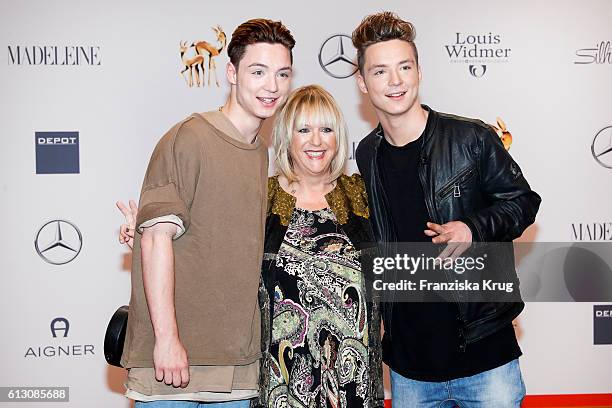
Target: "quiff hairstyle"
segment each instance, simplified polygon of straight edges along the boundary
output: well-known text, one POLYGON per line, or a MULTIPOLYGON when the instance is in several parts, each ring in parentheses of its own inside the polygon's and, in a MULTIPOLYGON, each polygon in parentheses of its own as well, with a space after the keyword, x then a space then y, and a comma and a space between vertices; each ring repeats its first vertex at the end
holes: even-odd
POLYGON ((329 92, 317 85, 308 85, 294 90, 289 96, 285 104, 276 117, 272 134, 276 169, 291 182, 299 180, 293 170, 293 163, 290 155, 291 143, 294 132, 303 127, 307 124, 311 126, 328 127, 334 131, 336 139, 337 150, 330 167, 329 181, 333 182, 343 174, 348 157, 348 133, 346 123, 342 113, 336 102, 329 92))
POLYGON ((231 37, 231 40, 228 46, 228 53, 231 63, 237 68, 245 52, 248 45, 259 43, 278 44, 283 44, 289 51, 292 64, 293 61, 292 50, 295 44, 295 40, 289 30, 279 21, 274 21, 267 19, 251 19, 239 25, 234 31, 231 37))
POLYGON ((368 46, 381 42, 397 39, 408 42, 414 50, 416 61, 418 67, 418 52, 414 40, 416 36, 416 31, 413 24, 400 18, 397 14, 389 11, 385 11, 366 16, 352 34, 352 40, 353 44, 357 50, 357 56, 360 73, 363 74, 365 59, 365 51, 368 46))

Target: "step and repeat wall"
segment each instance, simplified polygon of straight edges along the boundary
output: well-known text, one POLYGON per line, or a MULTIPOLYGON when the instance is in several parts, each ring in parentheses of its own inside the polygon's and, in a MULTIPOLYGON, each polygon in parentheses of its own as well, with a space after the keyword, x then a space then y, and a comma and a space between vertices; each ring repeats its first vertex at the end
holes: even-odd
MULTIPOLYGON (((612 1, 577 1, 460 2, 450 1, 311 1, 307 3, 232 1, 123 2, 33 1, 0 1, 0 143, 0 200, 3 217, 0 296, 2 319, 0 387, 69 387, 69 407, 127 407, 130 403, 122 396, 125 371, 107 366, 102 352, 106 323, 117 307, 128 302, 130 290, 130 252, 117 242, 118 227, 123 220, 114 201, 137 198, 148 160, 157 140, 175 123, 193 112, 217 109, 229 94, 224 70, 228 60, 221 32, 229 37, 236 26, 249 18, 264 17, 284 21, 298 41, 294 51, 294 87, 316 82, 335 95, 349 123, 351 151, 377 123, 370 103, 357 91, 351 32, 366 14, 389 9, 415 24, 422 74, 421 99, 435 110, 479 118, 494 125, 500 117, 513 136, 510 151, 543 201, 537 220, 520 239, 524 242, 612 241, 612 1), (193 62, 195 42, 206 41, 220 52, 202 65, 193 62)), ((517 322, 523 355, 521 362, 528 394, 612 393, 612 321, 609 303, 529 303, 517 322)), ((357 170, 352 153, 348 172, 357 170)))

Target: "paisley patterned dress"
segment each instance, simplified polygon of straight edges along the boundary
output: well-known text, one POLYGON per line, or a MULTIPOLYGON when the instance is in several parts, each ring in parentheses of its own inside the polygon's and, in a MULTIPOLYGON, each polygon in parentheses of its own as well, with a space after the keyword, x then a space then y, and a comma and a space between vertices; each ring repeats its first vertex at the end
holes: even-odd
POLYGON ((354 248, 329 208, 313 211, 295 208, 273 267, 275 280, 271 345, 270 350, 270 378, 267 394, 269 407, 279 408, 284 407, 369 407, 368 387, 369 379, 368 338, 367 315, 364 284, 360 266, 359 251, 354 248))

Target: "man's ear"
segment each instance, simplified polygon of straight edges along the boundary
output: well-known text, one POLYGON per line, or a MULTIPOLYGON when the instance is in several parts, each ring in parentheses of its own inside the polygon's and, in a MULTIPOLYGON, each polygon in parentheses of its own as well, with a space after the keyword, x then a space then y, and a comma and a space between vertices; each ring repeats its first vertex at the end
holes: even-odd
POLYGON ((367 94, 368 92, 366 84, 364 79, 360 72, 358 72, 356 76, 357 83, 359 88, 362 93, 367 94))
POLYGON ((226 75, 228 82, 232 85, 236 85, 237 81, 237 70, 233 63, 229 62, 228 61, 226 68, 226 75))

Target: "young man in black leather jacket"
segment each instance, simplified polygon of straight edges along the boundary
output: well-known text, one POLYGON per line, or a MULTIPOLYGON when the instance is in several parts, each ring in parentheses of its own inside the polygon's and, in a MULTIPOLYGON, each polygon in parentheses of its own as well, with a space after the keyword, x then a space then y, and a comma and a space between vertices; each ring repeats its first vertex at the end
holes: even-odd
MULTIPOLYGON (((369 97, 380 123, 358 146, 356 154, 357 164, 366 183, 375 238, 379 242, 430 242, 447 245, 446 254, 457 257, 473 242, 509 242, 518 237, 534 221, 541 199, 530 187, 518 166, 507 152, 492 128, 480 121, 437 112, 420 103, 418 91, 421 77, 413 25, 388 11, 366 17, 353 33, 353 42, 358 51, 359 72, 357 78, 359 89, 369 97)), ((393 407, 443 407, 458 404, 462 407, 519 407, 526 392, 517 361, 521 353, 511 322, 524 308, 523 302, 433 302, 429 303, 388 303, 383 310, 384 326, 383 355, 392 372, 393 407)), ((508 274, 516 276, 512 263, 505 266, 508 274)), ((510 243, 505 250, 512 252, 510 243)))

